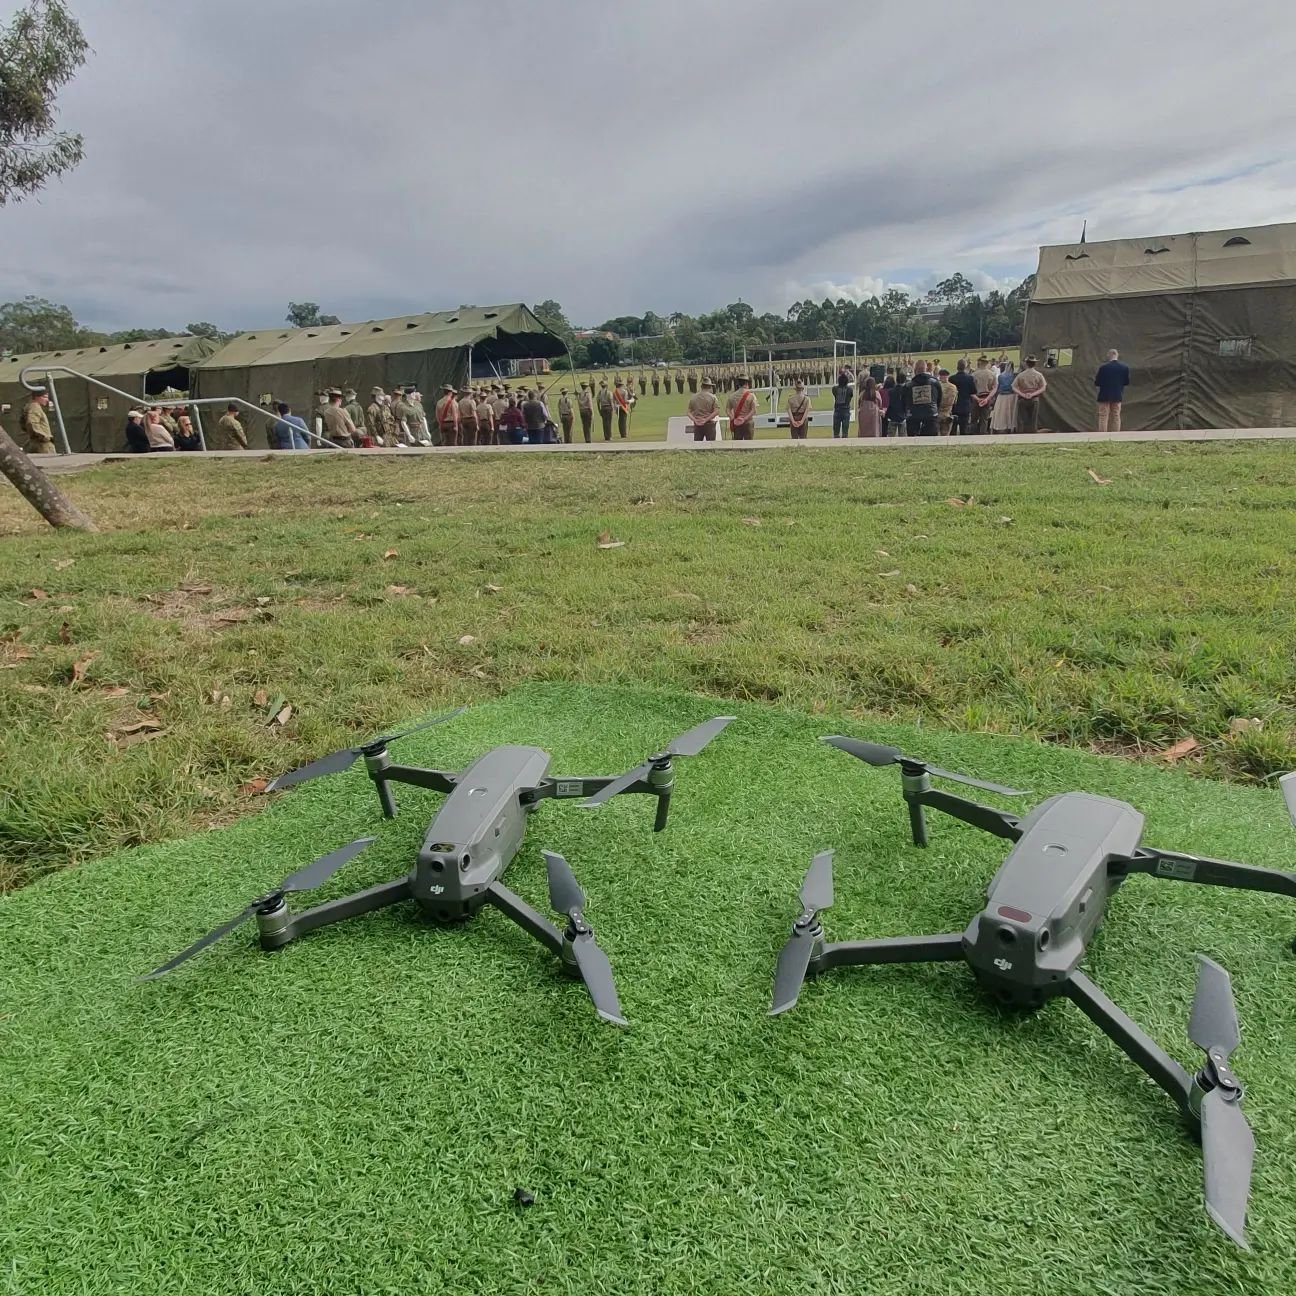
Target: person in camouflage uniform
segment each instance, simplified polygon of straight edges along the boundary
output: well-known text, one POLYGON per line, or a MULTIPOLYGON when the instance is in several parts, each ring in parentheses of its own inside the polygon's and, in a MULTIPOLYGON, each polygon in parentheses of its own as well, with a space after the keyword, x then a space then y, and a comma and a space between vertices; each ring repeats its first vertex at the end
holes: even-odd
POLYGON ((51 454, 55 452, 55 445, 47 414, 49 399, 48 391, 41 390, 34 393, 23 407, 20 417, 20 429, 22 433, 22 447, 29 454, 51 454))
POLYGON ((343 407, 356 429, 362 432, 366 429, 366 421, 365 412, 358 400, 356 391, 352 388, 348 387, 343 390, 345 403, 343 407))

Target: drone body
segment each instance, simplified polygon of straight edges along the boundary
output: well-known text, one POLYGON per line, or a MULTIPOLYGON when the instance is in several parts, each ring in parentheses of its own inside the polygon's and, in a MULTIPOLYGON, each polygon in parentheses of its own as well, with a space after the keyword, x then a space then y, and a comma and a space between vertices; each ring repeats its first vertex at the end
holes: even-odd
POLYGON ((552 907, 568 919, 562 928, 554 925, 503 884, 502 877, 524 842, 529 816, 545 799, 582 799, 592 807, 623 793, 644 793, 657 797, 656 831, 665 827, 674 783, 673 757, 698 754, 733 718, 717 717, 680 735, 668 748, 620 776, 549 777, 550 754, 534 746, 500 746, 489 750, 461 772, 393 764, 387 744, 418 730, 382 738, 326 756, 277 779, 268 790, 273 791, 344 770, 362 757, 386 818, 398 814, 392 785, 400 783, 445 793, 447 799, 430 822, 410 872, 395 879, 296 913, 289 910, 288 895, 316 888, 374 839, 361 839, 297 871, 276 888, 255 900, 241 913, 148 975, 150 979, 167 973, 246 920, 255 916, 262 949, 279 949, 318 927, 412 899, 434 923, 462 923, 489 903, 558 956, 567 971, 583 979, 600 1018, 624 1025, 609 965, 583 915, 585 898, 563 856, 544 851, 552 907))
MULTIPOLYGON (((890 748, 836 735, 823 740, 874 766, 898 764, 914 845, 927 845, 926 809, 936 809, 1014 843, 987 889, 986 906, 959 933, 828 943, 818 916, 833 903, 832 852, 817 854, 801 888, 802 910, 778 959, 771 1014, 794 1007, 804 980, 840 966, 965 961, 981 984, 1003 1002, 1033 1009, 1059 995, 1070 1000, 1177 1103, 1202 1138, 1207 1209, 1220 1227, 1242 1246, 1255 1140, 1240 1106, 1244 1090, 1228 1063, 1240 1036, 1228 972, 1202 957, 1187 1034, 1206 1054, 1201 1068, 1191 1074, 1157 1044, 1080 970, 1079 964, 1105 916, 1110 897, 1130 873, 1141 872, 1174 880, 1296 895, 1296 874, 1162 850, 1141 844, 1144 817, 1128 803, 1075 791, 1053 796, 1021 818, 931 787, 933 775, 1016 797, 1024 793, 933 767, 890 748)), ((1282 790, 1296 819, 1296 780, 1288 775, 1282 790)))

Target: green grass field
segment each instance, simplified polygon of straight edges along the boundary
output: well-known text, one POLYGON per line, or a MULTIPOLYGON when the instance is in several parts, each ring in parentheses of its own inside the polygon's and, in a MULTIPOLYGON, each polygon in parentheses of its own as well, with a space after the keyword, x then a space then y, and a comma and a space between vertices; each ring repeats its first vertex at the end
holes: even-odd
POLYGON ((1295 462, 1287 445, 1061 445, 920 452, 902 446, 848 457, 794 449, 735 455, 551 456, 472 455, 378 462, 343 458, 109 465, 62 480, 106 530, 98 536, 53 533, 12 494, 0 498, 5 564, 0 576, 0 889, 121 846, 157 841, 244 813, 258 803, 246 785, 430 705, 489 697, 525 680, 647 684, 868 719, 888 717, 950 730, 1011 733, 1147 759, 1192 737, 1186 768, 1250 782, 1296 766, 1296 647, 1290 597, 1295 462), (604 531, 625 546, 598 549, 604 531))
MULTIPOLYGON (((1186 1065, 1196 1064, 1184 1030, 1198 949, 1232 969, 1245 1038, 1235 1056, 1258 1146, 1247 1255, 1227 1243, 1202 1211, 1200 1153, 1170 1104, 1068 1004, 1023 1017, 991 1006, 962 967, 855 971, 810 985, 787 1017, 766 1017, 774 961, 797 909, 796 888, 813 850, 837 848, 837 903, 826 918, 836 938, 959 930, 978 907, 1003 843, 935 816, 930 850, 907 846, 896 772, 868 770, 815 740, 841 726, 1046 794, 1077 786, 1138 801, 1157 843, 1287 866, 1293 839, 1276 794, 1036 743, 859 720, 832 706, 816 718, 782 706, 743 704, 727 734, 679 771, 670 828, 655 838, 644 799, 627 797, 596 813, 550 803, 537 814, 507 883, 543 907, 542 846, 565 852, 589 894, 588 915, 614 965, 629 1030, 599 1024, 584 994, 537 945, 489 910, 461 929, 431 929, 401 907, 328 929, 267 957, 240 933, 156 984, 132 981, 310 857, 378 828, 379 842, 316 894, 323 900, 403 872, 438 797, 406 791, 399 819, 382 825, 370 787, 357 771, 292 792, 231 826, 58 873, 0 901, 0 1290, 19 1296, 59 1294, 529 1292, 1002 1296, 1290 1292, 1296 1284, 1296 1179, 1292 1178, 1296 964, 1286 947, 1296 922, 1290 901, 1139 878, 1122 888, 1085 968, 1186 1065), (517 1186, 536 1196, 525 1212, 512 1203, 517 1186)), ((457 765, 496 741, 539 743, 558 769, 617 771, 717 708, 712 700, 666 691, 531 683, 405 743, 401 758, 457 765)))
MULTIPOLYGON (((672 384, 670 390, 654 395, 651 385, 651 370, 644 370, 649 382, 645 395, 639 398, 633 412, 628 440, 664 440, 668 418, 685 414, 690 394, 687 382, 681 395, 672 384)), ((573 375, 553 373, 535 379, 542 385, 550 385, 551 409, 556 417, 558 396, 562 387, 567 385, 574 394, 581 381, 591 381, 596 391, 600 379, 606 378, 610 388, 617 373, 633 381, 633 393, 639 397, 638 379, 639 369, 628 365, 617 369, 580 371, 573 375)), ((962 351, 948 350, 943 353, 915 353, 914 357, 945 364, 952 371, 962 351)), ((825 387, 812 401, 813 408, 826 411, 831 409, 832 399, 825 387)), ((755 384, 766 384, 766 370, 754 360, 748 368, 755 384)), ((810 427, 811 438, 831 438, 831 427, 810 427)), ((995 354, 1005 354, 1016 363, 1019 357, 1019 348, 995 348, 995 354)), ((759 430, 758 439, 771 439, 777 436, 786 436, 786 431, 759 430)), ((601 423, 596 411, 593 437, 602 439, 601 423)), ((784 409, 789 388, 784 388, 777 408, 784 409)), ((580 438, 580 422, 576 419, 574 437, 580 438)), ((761 413, 768 413, 767 402, 762 398, 761 413)), ((525 380, 510 380, 510 386, 517 387, 525 380)), ((861 364, 868 364, 874 357, 861 357, 861 364)), ((727 392, 718 392, 723 406, 727 392)), ((676 366, 669 369, 657 372, 674 374, 676 366)), ((686 374, 693 366, 681 366, 686 374)), ((888 357, 876 357, 888 364, 888 357)), ((612 434, 617 436, 615 419, 612 434)), ((978 353, 970 353, 974 363, 978 353)))

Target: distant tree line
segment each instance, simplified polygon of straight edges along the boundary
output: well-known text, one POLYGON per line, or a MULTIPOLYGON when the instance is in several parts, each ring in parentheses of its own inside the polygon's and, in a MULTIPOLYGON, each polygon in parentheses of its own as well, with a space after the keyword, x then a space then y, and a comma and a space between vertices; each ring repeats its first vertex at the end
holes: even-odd
POLYGON ((616 338, 579 337, 557 301, 545 300, 534 308, 537 315, 568 342, 576 366, 665 361, 725 363, 742 354, 743 348, 835 338, 855 341, 863 354, 878 354, 1013 346, 1020 342, 1026 304, 1035 285, 1033 275, 1006 294, 996 290, 980 295, 963 274, 953 274, 923 296, 913 296, 897 288, 856 303, 843 298, 794 302, 783 316, 767 312, 758 315, 750 305, 740 301, 702 315, 648 313, 609 318, 590 331, 616 334, 616 338))

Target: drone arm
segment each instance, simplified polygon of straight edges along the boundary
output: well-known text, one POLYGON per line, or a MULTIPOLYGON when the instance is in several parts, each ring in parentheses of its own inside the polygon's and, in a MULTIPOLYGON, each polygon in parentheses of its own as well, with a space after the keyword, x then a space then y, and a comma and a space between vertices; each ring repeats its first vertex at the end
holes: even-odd
MULTIPOLYGON (((546 798, 564 799, 585 799, 598 793, 622 776, 548 776, 535 788, 524 793, 521 798, 524 804, 537 802, 546 798)), ((619 794, 656 792, 645 776, 624 789, 619 794)))
POLYGON ((458 784, 458 772, 446 771, 392 764, 372 774, 374 781, 380 784, 387 781, 394 781, 447 794, 453 793, 458 784))
POLYGON ((404 875, 397 879, 389 881, 291 915, 284 909, 258 918, 262 948, 267 949, 280 948, 301 936, 327 925, 393 905, 411 897, 409 878, 404 875))
POLYGON ((928 788, 918 792, 905 792, 905 799, 910 807, 915 843, 925 845, 925 831, 920 827, 922 807, 929 806, 996 836, 1016 842, 1022 835, 1019 818, 966 798, 934 788, 928 788))
POLYGON ((562 957, 563 949, 563 935, 557 928, 516 894, 497 881, 486 890, 487 901, 552 952, 562 957))
POLYGON ((1144 847, 1140 847, 1131 857, 1113 859, 1109 865, 1110 873, 1118 877, 1133 873, 1145 873, 1168 879, 1296 896, 1296 874, 1233 862, 1144 847))
POLYGON ((1067 981, 1065 993, 1124 1053, 1183 1108, 1187 1111, 1193 1082, 1189 1074, 1084 974, 1076 969, 1067 981))
POLYGON ((879 939, 825 944, 822 953, 813 965, 817 973, 837 967, 849 966, 956 961, 963 958, 962 933, 879 939))

